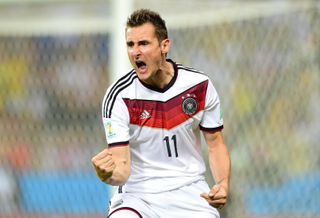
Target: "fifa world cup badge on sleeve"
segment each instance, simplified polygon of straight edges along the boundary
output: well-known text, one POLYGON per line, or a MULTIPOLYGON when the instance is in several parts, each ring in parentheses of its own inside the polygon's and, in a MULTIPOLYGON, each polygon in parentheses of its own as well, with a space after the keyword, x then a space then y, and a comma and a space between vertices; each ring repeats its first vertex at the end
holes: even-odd
POLYGON ((103 118, 103 124, 104 126, 107 139, 109 139, 115 136, 116 135, 113 128, 111 119, 105 118, 103 118))

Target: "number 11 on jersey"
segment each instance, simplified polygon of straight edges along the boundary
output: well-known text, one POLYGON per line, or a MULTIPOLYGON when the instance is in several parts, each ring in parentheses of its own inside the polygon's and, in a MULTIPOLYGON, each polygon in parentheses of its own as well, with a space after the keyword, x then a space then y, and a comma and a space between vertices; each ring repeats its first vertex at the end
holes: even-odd
POLYGON ((173 135, 171 138, 171 144, 170 141, 169 136, 164 137, 165 144, 167 149, 167 152, 169 157, 172 157, 171 146, 169 146, 173 143, 175 155, 175 157, 179 157, 178 156, 177 144, 176 135, 173 135))

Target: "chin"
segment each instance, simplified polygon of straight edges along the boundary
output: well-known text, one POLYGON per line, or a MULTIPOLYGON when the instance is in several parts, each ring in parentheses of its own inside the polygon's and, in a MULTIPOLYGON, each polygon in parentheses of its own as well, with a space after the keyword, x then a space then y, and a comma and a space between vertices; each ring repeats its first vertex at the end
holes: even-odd
POLYGON ((138 74, 139 79, 146 79, 150 78, 150 74, 147 72, 142 73, 136 70, 137 76, 138 74))
POLYGON ((138 78, 143 81, 147 83, 147 82, 149 78, 148 76, 144 75, 138 74, 138 78))

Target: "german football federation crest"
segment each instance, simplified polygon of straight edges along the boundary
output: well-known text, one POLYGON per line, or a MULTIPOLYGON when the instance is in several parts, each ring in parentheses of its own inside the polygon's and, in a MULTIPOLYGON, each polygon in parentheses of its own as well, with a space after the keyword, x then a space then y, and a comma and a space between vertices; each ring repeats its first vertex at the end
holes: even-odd
POLYGON ((182 108, 184 113, 188 115, 192 115, 196 112, 198 107, 197 102, 194 97, 188 97, 184 99, 182 103, 182 108))

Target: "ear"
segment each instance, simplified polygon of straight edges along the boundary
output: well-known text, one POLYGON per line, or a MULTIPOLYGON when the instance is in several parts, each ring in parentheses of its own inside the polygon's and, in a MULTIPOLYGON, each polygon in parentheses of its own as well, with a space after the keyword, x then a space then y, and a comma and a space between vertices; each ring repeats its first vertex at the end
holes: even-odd
POLYGON ((160 45, 162 54, 167 54, 169 52, 171 44, 171 41, 168 39, 164 39, 161 43, 160 45))

